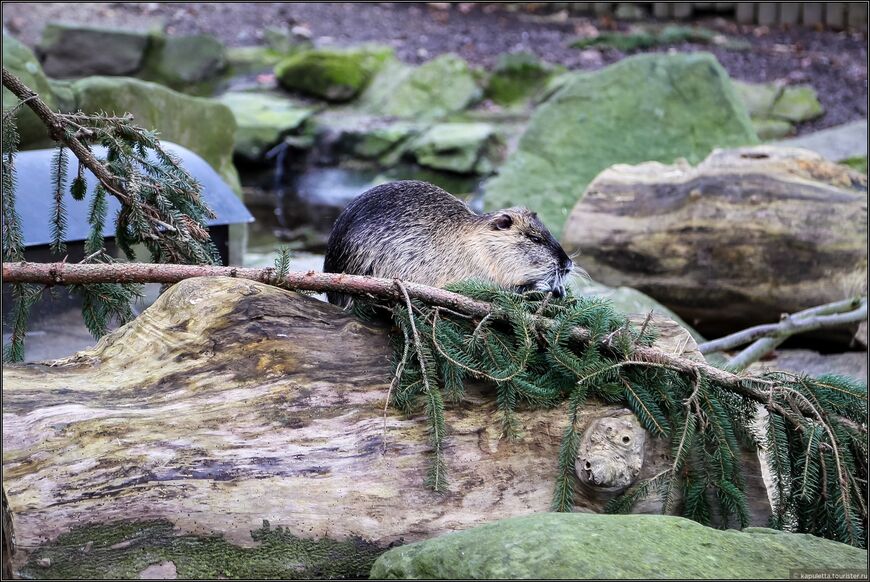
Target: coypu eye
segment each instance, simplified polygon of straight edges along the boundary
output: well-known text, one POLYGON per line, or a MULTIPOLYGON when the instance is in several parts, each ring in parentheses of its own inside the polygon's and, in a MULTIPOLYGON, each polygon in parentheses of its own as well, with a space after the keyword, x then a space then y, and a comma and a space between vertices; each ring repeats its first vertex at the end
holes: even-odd
POLYGON ((529 235, 528 237, 532 242, 537 244, 541 244, 544 242, 542 238, 538 236, 534 235, 529 235))
POLYGON ((513 224, 513 220, 510 216, 506 214, 502 214, 493 220, 492 224, 494 229, 499 230, 506 230, 510 228, 513 224))

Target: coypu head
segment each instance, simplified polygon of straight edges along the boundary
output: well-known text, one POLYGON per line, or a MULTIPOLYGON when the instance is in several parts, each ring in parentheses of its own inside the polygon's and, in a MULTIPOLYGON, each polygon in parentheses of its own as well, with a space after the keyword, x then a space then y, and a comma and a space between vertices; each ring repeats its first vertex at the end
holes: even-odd
POLYGON ((533 291, 552 292, 557 297, 565 296, 565 284, 574 267, 573 262, 535 213, 523 208, 509 208, 480 216, 477 222, 485 260, 490 268, 494 280, 504 287, 513 288, 520 292, 533 291))

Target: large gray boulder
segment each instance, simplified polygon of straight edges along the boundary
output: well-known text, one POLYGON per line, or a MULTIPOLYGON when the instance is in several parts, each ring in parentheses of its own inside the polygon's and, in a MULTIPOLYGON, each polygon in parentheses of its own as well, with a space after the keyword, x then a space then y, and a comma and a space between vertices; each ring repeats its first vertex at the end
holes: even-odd
POLYGON ((586 187, 599 172, 616 163, 638 163, 654 160, 670 163, 680 157, 698 163, 715 147, 730 147, 757 143, 757 137, 744 107, 734 90, 726 72, 710 53, 673 54, 650 54, 628 58, 598 72, 576 73, 545 103, 537 109, 519 143, 519 148, 485 187, 486 210, 522 205, 533 208, 557 237, 560 233, 570 210, 581 197, 586 187))
MULTIPOLYGON (((646 293, 680 315, 707 337, 716 337, 758 324, 778 321, 781 313, 791 313, 866 292, 867 258, 867 177, 804 149, 756 146, 716 151, 696 167, 682 161, 671 166, 652 161, 634 166, 619 164, 605 170, 590 185, 569 216, 561 240, 567 252, 579 252, 578 261, 594 280, 613 286, 628 285, 646 293)), ((852 333, 842 330, 842 341, 849 342, 852 333)))
POLYGON ((58 78, 78 78, 91 75, 131 75, 138 71, 142 65, 149 43, 149 32, 57 22, 49 22, 44 28, 37 52, 47 75, 58 78))
POLYGON ((209 35, 174 36, 166 37, 161 34, 153 34, 151 38, 149 49, 141 70, 138 76, 144 79, 162 84, 178 91, 195 94, 206 95, 211 94, 215 84, 229 65, 225 47, 215 38, 209 35))
POLYGON ((372 579, 428 578, 433 579, 648 579, 789 579, 791 571, 798 569, 852 569, 866 577, 867 555, 865 550, 805 534, 790 534, 764 528, 748 528, 743 531, 713 529, 683 518, 657 515, 614 515, 546 513, 506 519, 389 550, 377 559, 371 571, 372 579))

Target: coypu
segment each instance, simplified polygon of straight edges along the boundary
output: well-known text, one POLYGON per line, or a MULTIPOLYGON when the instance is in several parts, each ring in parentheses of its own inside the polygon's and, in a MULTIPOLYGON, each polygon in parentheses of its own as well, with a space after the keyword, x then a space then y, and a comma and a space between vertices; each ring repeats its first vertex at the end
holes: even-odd
MULTIPOLYGON (((372 188, 351 202, 336 220, 329 238, 324 264, 324 272, 342 273, 401 279, 437 287, 463 280, 476 279, 496 284, 502 288, 522 292, 534 290, 553 293, 558 297, 563 297, 565 280, 575 265, 534 213, 524 208, 513 208, 477 215, 464 203, 438 187, 422 181, 396 181, 372 188)), ((329 302, 347 307, 351 298, 342 294, 328 293, 329 302)))

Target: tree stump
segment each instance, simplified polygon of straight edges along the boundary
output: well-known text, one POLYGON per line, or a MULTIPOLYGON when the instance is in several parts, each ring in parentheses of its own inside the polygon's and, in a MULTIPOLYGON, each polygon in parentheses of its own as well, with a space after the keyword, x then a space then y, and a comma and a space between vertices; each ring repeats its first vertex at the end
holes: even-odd
MULTIPOLYGON (((92 349, 63 360, 4 367, 3 450, 4 485, 15 531, 14 572, 27 577, 365 577, 374 558, 389 547, 502 518, 549 510, 554 487, 560 438, 568 420, 565 407, 520 412, 525 434, 514 443, 499 438, 496 404, 488 386, 472 385, 464 402, 446 409, 448 493, 436 494, 423 485, 430 453, 423 416, 409 418, 384 407, 392 372, 388 330, 364 324, 327 303, 252 281, 218 277, 186 280, 172 287, 134 321, 105 337, 92 349)), ((677 354, 698 354, 693 339, 676 324, 654 319, 663 334, 659 345, 677 354)), ((649 477, 667 463, 668 443, 648 438, 636 478, 649 477)), ((755 522, 763 525, 770 510, 757 463, 749 480, 755 522)), ((620 406, 592 404, 584 410, 583 425, 604 417, 627 418, 620 406)), ((586 486, 575 501, 580 510, 600 512, 604 501, 586 486)), ((660 503, 653 499, 637 511, 660 511, 660 503)))

